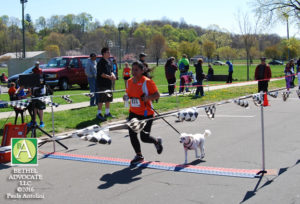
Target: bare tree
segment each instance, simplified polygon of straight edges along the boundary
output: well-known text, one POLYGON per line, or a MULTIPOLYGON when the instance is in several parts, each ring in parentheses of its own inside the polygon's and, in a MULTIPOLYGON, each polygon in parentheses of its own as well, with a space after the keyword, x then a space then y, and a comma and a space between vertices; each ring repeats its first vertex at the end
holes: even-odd
POLYGON ((150 42, 149 50, 152 56, 156 59, 157 65, 158 66, 159 59, 161 58, 166 46, 165 38, 160 34, 155 34, 157 35, 154 35, 150 42))
POLYGON ((249 80, 249 69, 250 63, 249 61, 250 57, 250 53, 251 47, 255 45, 257 35, 256 35, 258 28, 259 23, 258 19, 255 23, 250 22, 250 18, 247 13, 243 14, 244 13, 238 13, 237 19, 242 39, 243 39, 245 49, 246 53, 247 63, 247 80, 249 80))
POLYGON ((298 0, 254 0, 253 5, 257 14, 262 18, 264 18, 266 23, 268 23, 272 24, 278 20, 278 18, 281 19, 284 14, 288 14, 291 18, 296 19, 299 23, 300 19, 300 1, 298 0))

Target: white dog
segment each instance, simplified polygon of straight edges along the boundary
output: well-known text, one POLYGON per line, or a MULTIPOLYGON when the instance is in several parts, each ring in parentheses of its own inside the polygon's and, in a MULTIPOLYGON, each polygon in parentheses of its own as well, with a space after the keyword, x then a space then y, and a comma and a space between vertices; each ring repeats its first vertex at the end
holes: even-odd
POLYGON ((205 137, 212 135, 210 130, 205 130, 204 134, 192 134, 182 133, 180 137, 180 143, 183 143, 183 145, 185 153, 185 165, 187 162, 187 151, 190 150, 195 150, 195 155, 196 157, 201 159, 205 157, 205 147, 204 149, 205 137), (201 156, 199 158, 197 150, 198 146, 200 148, 201 156))

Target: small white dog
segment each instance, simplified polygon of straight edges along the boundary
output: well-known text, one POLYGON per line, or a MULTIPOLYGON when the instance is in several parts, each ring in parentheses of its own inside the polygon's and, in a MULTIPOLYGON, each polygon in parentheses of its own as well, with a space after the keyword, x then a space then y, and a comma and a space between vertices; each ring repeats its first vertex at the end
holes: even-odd
POLYGON ((196 157, 201 159, 205 157, 205 147, 204 149, 205 137, 212 135, 210 130, 205 130, 204 134, 192 134, 182 133, 180 137, 180 143, 183 143, 183 145, 185 153, 185 165, 187 162, 187 151, 190 150, 195 150, 195 155, 196 157), (198 146, 200 148, 201 156, 199 158, 197 150, 198 146))

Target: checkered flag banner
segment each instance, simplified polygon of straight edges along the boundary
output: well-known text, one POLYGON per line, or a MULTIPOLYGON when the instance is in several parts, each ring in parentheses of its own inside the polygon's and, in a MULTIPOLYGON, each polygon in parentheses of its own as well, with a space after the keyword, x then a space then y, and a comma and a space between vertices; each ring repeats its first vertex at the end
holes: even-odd
POLYGON ((185 120, 186 121, 195 121, 197 119, 198 115, 198 113, 197 108, 193 107, 194 108, 190 108, 182 110, 177 113, 177 118, 181 121, 185 120))
POLYGON ((214 105, 210 105, 212 106, 207 106, 204 108, 207 115, 209 119, 213 120, 215 118, 216 106, 214 105))
POLYGON ((282 93, 283 101, 285 101, 289 98, 290 92, 291 91, 283 91, 282 93))
POLYGON ((296 90, 296 92, 300 100, 300 90, 296 90))
POLYGON ((257 93, 258 94, 254 94, 252 95, 253 101, 256 106, 261 106, 263 103, 263 97, 262 99, 263 96, 261 94, 257 93))
POLYGON ((247 108, 249 107, 249 104, 247 100, 237 99, 238 100, 234 100, 234 103, 242 107, 247 108))
POLYGON ((268 96, 269 95, 274 98, 277 98, 278 94, 278 91, 274 92, 268 92, 268 96))
POLYGON ((109 128, 101 129, 101 127, 97 125, 93 125, 88 127, 69 134, 60 136, 57 136, 53 139, 45 138, 47 139, 39 139, 39 143, 43 143, 48 142, 55 140, 63 140, 71 138, 79 138, 85 141, 93 142, 103 144, 111 144, 111 138, 109 135, 109 128))
POLYGON ((101 130, 97 131, 96 132, 94 128, 94 132, 90 132, 88 135, 81 137, 81 139, 86 140, 92 142, 103 144, 111 144, 111 137, 109 135, 109 130, 108 128, 101 130))
POLYGON ((50 97, 41 97, 37 99, 40 100, 44 102, 46 103, 44 104, 46 104, 50 107, 57 107, 60 105, 57 103, 55 103, 51 101, 50 97))
POLYGON ((139 120, 136 118, 132 118, 129 122, 125 123, 127 124, 129 128, 131 128, 134 132, 139 133, 143 130, 146 124, 146 121, 144 120, 139 120))
POLYGON ((62 98, 66 101, 68 102, 66 103, 70 103, 69 104, 73 102, 70 98, 70 95, 64 95, 60 97, 62 98))
POLYGON ((23 110, 27 108, 29 106, 30 102, 29 100, 20 100, 16 101, 12 101, 8 102, 8 105, 10 105, 15 108, 17 108, 23 110))
POLYGON ((93 93, 84 93, 84 95, 90 97, 90 98, 94 97, 95 93, 91 92, 93 93))

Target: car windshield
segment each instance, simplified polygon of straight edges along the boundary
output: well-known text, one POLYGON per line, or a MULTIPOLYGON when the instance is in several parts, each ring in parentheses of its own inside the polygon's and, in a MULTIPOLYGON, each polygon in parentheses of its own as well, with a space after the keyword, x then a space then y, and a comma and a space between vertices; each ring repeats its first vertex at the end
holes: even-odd
POLYGON ((68 58, 54 58, 50 60, 47 65, 46 68, 62 68, 67 66, 68 58))

